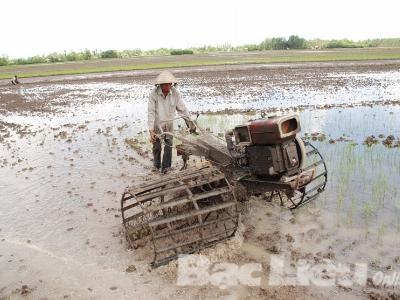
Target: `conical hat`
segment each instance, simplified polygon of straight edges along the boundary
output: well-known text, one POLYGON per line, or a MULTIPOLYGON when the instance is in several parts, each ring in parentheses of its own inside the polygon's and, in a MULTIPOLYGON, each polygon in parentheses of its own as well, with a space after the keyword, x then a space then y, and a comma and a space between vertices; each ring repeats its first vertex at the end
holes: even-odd
POLYGON ((177 80, 174 76, 170 71, 164 70, 166 71, 162 71, 157 77, 154 82, 155 85, 157 85, 165 83, 177 83, 177 80))

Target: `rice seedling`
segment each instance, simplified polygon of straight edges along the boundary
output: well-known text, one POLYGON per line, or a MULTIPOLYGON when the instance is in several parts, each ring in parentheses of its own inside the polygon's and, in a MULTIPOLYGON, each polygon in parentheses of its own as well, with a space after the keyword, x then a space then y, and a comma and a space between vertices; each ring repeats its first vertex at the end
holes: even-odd
POLYGON ((383 238, 385 234, 386 227, 385 223, 381 223, 378 228, 377 238, 378 240, 378 244, 383 244, 383 238))

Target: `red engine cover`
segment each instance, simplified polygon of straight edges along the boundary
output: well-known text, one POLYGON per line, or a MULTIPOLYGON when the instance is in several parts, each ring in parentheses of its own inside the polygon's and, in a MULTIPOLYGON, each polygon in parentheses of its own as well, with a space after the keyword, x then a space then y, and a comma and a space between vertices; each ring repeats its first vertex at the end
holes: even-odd
POLYGON ((272 118, 256 120, 249 123, 248 127, 253 145, 268 145, 279 144, 289 139, 294 137, 296 133, 300 131, 300 125, 297 117, 273 117, 272 118))

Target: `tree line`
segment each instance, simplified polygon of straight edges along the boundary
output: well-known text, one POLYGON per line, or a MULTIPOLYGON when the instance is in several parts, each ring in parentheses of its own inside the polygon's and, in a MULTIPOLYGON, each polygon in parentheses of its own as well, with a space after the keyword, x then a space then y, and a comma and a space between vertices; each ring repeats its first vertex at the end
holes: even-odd
POLYGON ((354 41, 347 39, 333 40, 329 40, 317 39, 307 40, 296 35, 291 35, 288 39, 280 37, 276 38, 268 38, 259 44, 247 45, 246 47, 248 51, 276 50, 293 49, 322 49, 345 48, 357 48, 380 47, 400 47, 400 38, 372 39, 365 40, 359 41, 354 41))
POLYGON ((319 39, 307 40, 296 35, 293 35, 288 38, 280 37, 268 38, 258 44, 251 44, 239 46, 234 46, 227 44, 216 46, 210 46, 196 47, 185 49, 178 49, 162 48, 151 50, 142 51, 141 49, 125 50, 121 51, 113 50, 108 50, 102 51, 86 49, 82 51, 74 51, 59 53, 53 53, 46 55, 41 55, 25 58, 9 59, 7 55, 0 56, 0 66, 11 65, 16 65, 65 62, 72 61, 79 61, 97 59, 128 58, 140 56, 171 55, 185 55, 199 53, 246 51, 280 50, 293 49, 319 49, 342 48, 356 48, 379 47, 400 47, 400 38, 371 39, 360 41, 353 41, 348 39, 334 40, 327 40, 319 39))

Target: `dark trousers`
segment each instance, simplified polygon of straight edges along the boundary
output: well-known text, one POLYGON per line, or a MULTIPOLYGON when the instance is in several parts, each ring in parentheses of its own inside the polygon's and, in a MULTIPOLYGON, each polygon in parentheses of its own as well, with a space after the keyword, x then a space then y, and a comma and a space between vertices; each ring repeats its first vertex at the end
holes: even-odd
POLYGON ((158 170, 161 166, 161 170, 165 170, 167 168, 171 167, 172 159, 172 150, 173 138, 171 137, 164 137, 163 140, 164 142, 162 164, 161 163, 161 159, 162 145, 160 139, 157 139, 153 144, 153 156, 154 162, 153 160, 154 168, 155 166, 158 170))

